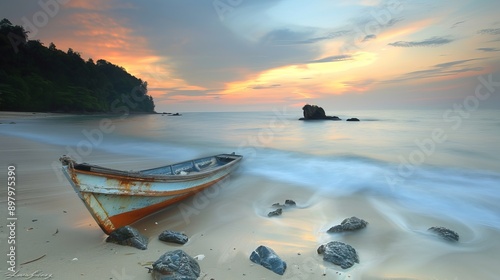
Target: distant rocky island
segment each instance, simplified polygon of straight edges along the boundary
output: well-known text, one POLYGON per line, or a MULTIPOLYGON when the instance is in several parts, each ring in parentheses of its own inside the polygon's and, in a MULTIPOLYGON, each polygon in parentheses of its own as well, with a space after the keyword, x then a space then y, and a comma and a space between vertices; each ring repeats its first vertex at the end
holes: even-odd
MULTIPOLYGON (((303 116, 305 117, 298 119, 301 120, 331 120, 338 121, 342 120, 342 119, 336 116, 327 116, 323 108, 316 105, 313 105, 307 104, 302 108, 303 112, 303 116)), ((359 119, 357 118, 350 118, 345 121, 359 121, 359 119)))
POLYGON ((148 95, 147 82, 140 79, 130 74, 122 67, 101 59, 95 62, 91 58, 86 61, 81 57, 79 53, 70 48, 65 52, 56 48, 55 43, 50 43, 48 47, 38 40, 28 40, 28 33, 22 26, 14 25, 7 19, 1 19, 0 24, 0 111, 35 112, 79 113, 110 113, 114 114, 131 113, 154 113, 155 106, 152 96, 148 95))

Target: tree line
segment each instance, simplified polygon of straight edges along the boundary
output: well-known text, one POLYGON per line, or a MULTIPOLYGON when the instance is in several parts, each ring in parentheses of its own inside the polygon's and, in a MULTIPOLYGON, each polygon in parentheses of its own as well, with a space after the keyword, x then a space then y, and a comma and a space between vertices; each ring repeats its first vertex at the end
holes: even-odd
POLYGON ((152 97, 147 94, 147 82, 140 79, 130 74, 123 68, 101 59, 95 62, 91 59, 84 61, 79 53, 70 48, 67 52, 57 49, 53 42, 47 47, 38 40, 28 40, 28 34, 22 26, 14 25, 7 19, 2 19, 0 23, 0 111, 66 112, 76 113, 95 112, 118 113, 124 112, 153 113, 155 105, 152 97))

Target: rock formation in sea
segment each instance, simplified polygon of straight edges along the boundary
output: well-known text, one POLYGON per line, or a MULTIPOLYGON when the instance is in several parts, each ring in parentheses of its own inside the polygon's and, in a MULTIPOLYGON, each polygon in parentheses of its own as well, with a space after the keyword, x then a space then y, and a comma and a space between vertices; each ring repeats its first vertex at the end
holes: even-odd
POLYGON ((303 110, 303 116, 305 117, 298 119, 301 120, 342 120, 336 116, 326 116, 325 112, 323 108, 316 105, 313 105, 307 104, 302 108, 303 110))
POLYGON ((350 118, 345 121, 361 121, 357 118, 350 118))

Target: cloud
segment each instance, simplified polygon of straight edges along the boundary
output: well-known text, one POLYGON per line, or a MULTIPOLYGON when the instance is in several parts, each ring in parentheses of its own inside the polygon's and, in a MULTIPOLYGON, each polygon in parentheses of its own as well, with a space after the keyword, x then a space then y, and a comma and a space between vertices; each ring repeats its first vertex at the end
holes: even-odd
POLYGON ((350 55, 333 55, 335 56, 330 56, 315 60, 309 61, 306 63, 321 63, 336 62, 350 60, 352 60, 352 56, 350 55))
POLYGON ((385 83, 399 82, 418 79, 433 78, 437 77, 452 76, 461 73, 472 72, 476 72, 480 71, 484 69, 484 67, 475 67, 467 65, 466 64, 473 61, 484 60, 479 58, 480 59, 475 59, 459 60, 436 64, 429 68, 428 69, 408 72, 394 79, 383 81, 385 83))
POLYGON ((265 44, 279 45, 298 44, 302 44, 312 42, 319 40, 323 40, 324 37, 310 39, 306 39, 309 34, 310 33, 294 31, 285 27, 284 29, 280 29, 272 30, 263 36, 260 41, 265 44))
POLYGON ((295 42, 298 44, 311 44, 327 40, 331 40, 334 39, 339 38, 346 35, 351 34, 354 32, 350 30, 338 30, 340 31, 335 31, 327 33, 325 36, 316 37, 299 41, 295 42))
POLYGON ((211 96, 218 96, 220 95, 214 92, 216 92, 221 91, 217 89, 199 90, 186 90, 174 88, 167 88, 165 89, 167 92, 161 96, 165 97, 182 96, 197 97, 204 96, 202 97, 211 96))
POLYGON ((367 80, 351 81, 345 81, 342 83, 349 86, 358 87, 362 87, 370 85, 376 82, 372 79, 365 79, 367 80))
POLYGON ((209 0, 208 5, 200 5, 194 0, 183 1, 162 1, 141 3, 141 9, 148 17, 138 17, 134 14, 130 16, 139 33, 148 37, 150 46, 158 52, 179 78, 183 79, 187 84, 204 88, 222 88, 229 82, 248 79, 262 71, 286 65, 301 63, 319 56, 322 50, 312 44, 323 39, 318 29, 306 27, 271 24, 263 12, 278 2, 269 0, 244 1, 234 9, 231 16, 221 21, 209 0))
POLYGON ((387 44, 396 47, 433 47, 442 45, 450 43, 454 41, 455 40, 445 37, 434 37, 421 41, 399 41, 387 44))
POLYGON ((66 9, 67 8, 79 9, 87 11, 103 11, 117 9, 127 9, 136 7, 131 3, 121 3, 118 1, 112 1, 106 2, 87 0, 71 0, 64 4, 66 9))
POLYGON ((500 51, 500 49, 498 48, 478 48, 475 50, 486 52, 496 52, 500 51))
POLYGON ((438 64, 434 65, 434 67, 439 68, 447 68, 462 64, 470 61, 479 60, 477 59, 469 59, 465 60, 459 60, 443 63, 438 64))
MULTIPOLYGON (((491 35, 495 36, 496 35, 500 35, 500 28, 487 28, 489 29, 484 29, 480 30, 477 32, 478 34, 487 35, 491 35)), ((489 42, 498 42, 500 41, 500 37, 496 37, 498 38, 488 41, 489 42)), ((487 49, 489 48, 485 48, 483 49, 487 49)), ((486 51, 488 50, 484 50, 482 51, 486 51)))
POLYGON ((454 23, 450 28, 452 28, 452 29, 457 27, 457 26, 466 22, 465 20, 463 21, 459 21, 454 23))
POLYGON ((349 30, 338 30, 340 31, 335 31, 328 33, 328 35, 326 37, 334 39, 333 38, 343 37, 342 36, 353 33, 353 31, 349 30))
POLYGON ((497 35, 500 35, 500 28, 495 28, 497 29, 488 28, 490 29, 483 29, 478 31, 478 34, 497 35))
POLYGON ((312 29, 305 31, 295 31, 288 29, 276 29, 278 30, 273 30, 264 35, 260 41, 268 44, 279 45, 289 45, 312 44, 327 40, 331 40, 352 33, 352 31, 348 30, 342 30, 330 32, 323 36, 319 36, 311 37, 316 31, 312 29))
POLYGON ((280 84, 274 84, 270 85, 259 85, 248 87, 255 90, 266 89, 274 88, 279 87, 282 85, 280 84))
POLYGON ((389 20, 384 26, 385 27, 391 27, 395 25, 395 24, 404 20, 403 18, 393 18, 389 20))
POLYGON ((362 41, 362 42, 366 42, 371 40, 376 39, 377 36, 373 34, 369 34, 371 35, 366 35, 362 41))

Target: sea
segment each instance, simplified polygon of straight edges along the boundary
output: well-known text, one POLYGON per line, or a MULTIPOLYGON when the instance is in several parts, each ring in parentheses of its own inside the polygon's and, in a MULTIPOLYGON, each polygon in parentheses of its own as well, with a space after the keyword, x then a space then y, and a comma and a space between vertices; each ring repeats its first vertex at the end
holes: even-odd
POLYGON ((0 128, 0 133, 64 147, 63 151, 83 162, 89 155, 103 151, 120 154, 146 156, 169 163, 217 153, 236 153, 244 156, 243 173, 266 177, 270 179, 298 184, 308 188, 325 190, 335 195, 345 195, 361 192, 376 193, 412 206, 416 210, 435 215, 449 215, 461 221, 473 221, 500 229, 500 113, 495 110, 480 110, 471 112, 447 110, 385 110, 337 112, 342 121, 320 120, 300 121, 301 111, 285 106, 268 111, 256 112, 188 112, 178 116, 163 114, 134 115, 128 114, 114 116, 98 115, 55 115, 23 119, 14 125, 9 125, 7 120, 0 128), (360 122, 348 122, 344 120, 353 117, 359 118, 360 122))
MULTIPOLYGON (((314 191, 330 197, 346 197, 357 195, 376 197, 400 206, 411 213, 450 221, 475 231, 476 226, 500 232, 500 115, 498 110, 457 111, 452 109, 436 110, 373 110, 339 111, 335 114, 343 120, 299 120, 302 114, 301 108, 276 106, 273 110, 257 112, 186 112, 179 116, 160 114, 114 115, 54 115, 17 119, 15 125, 4 120, 0 127, 0 135, 11 136, 60 146, 62 153, 68 154, 80 161, 87 161, 94 155, 104 152, 133 157, 142 156, 166 164, 219 153, 234 153, 243 155, 244 159, 238 170, 240 176, 257 177, 314 191), (345 120, 352 117, 359 118, 359 122, 345 120)), ((386 215, 394 223, 405 223, 396 213, 386 215)), ((381 211, 385 211, 383 205, 379 205, 381 211)))

